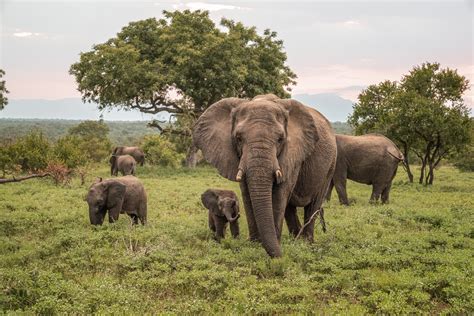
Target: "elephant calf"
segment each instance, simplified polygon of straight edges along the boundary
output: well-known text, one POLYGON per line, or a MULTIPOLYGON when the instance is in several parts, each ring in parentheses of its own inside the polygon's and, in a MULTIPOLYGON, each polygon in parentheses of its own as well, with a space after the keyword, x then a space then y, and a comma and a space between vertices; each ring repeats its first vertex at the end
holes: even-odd
POLYGON ((123 176, 130 175, 135 175, 136 168, 136 164, 137 164, 134 158, 130 155, 126 155, 118 156, 112 155, 111 159, 110 160, 112 166, 111 171, 111 175, 117 176, 118 175, 118 171, 120 171, 123 176))
POLYGON ((230 229, 233 237, 237 238, 239 234, 238 218, 240 217, 239 204, 236 194, 232 191, 228 190, 209 189, 201 195, 201 199, 204 206, 209 210, 208 214, 209 228, 215 233, 215 237, 217 241, 224 238, 227 222, 230 222, 230 229))
POLYGON ((346 189, 346 180, 349 179, 361 183, 372 185, 372 193, 370 201, 375 202, 381 197, 382 203, 388 203, 392 181, 395 176, 399 163, 404 161, 404 156, 393 142, 384 136, 379 134, 369 134, 360 136, 336 135, 337 149, 337 156, 336 169, 327 194, 327 199, 330 199, 332 189, 335 185, 339 199, 342 204, 349 205, 346 189))
POLYGON ((86 200, 89 206, 89 214, 91 225, 102 225, 105 215, 108 210, 109 220, 110 223, 117 221, 120 213, 127 213, 132 219, 134 224, 138 224, 138 219, 140 219, 141 224, 145 225, 147 217, 147 196, 143 184, 134 176, 129 175, 124 177, 102 180, 102 177, 90 187, 86 200))

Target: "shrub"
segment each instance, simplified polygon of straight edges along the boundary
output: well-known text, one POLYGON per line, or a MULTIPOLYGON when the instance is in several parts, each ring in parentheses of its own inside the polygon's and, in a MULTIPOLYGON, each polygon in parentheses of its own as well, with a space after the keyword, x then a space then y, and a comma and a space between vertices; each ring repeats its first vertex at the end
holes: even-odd
POLYGON ((10 149, 10 156, 14 163, 21 165, 22 171, 32 172, 36 172, 45 168, 46 168, 51 152, 51 145, 41 131, 33 131, 28 134, 20 138, 14 143, 10 149))
POLYGON ((59 139, 54 146, 53 153, 55 158, 62 162, 67 168, 74 168, 85 165, 89 158, 87 154, 83 149, 84 145, 84 141, 77 136, 69 135, 59 139))
POLYGON ((68 133, 69 137, 74 137, 81 140, 80 147, 83 153, 85 153, 90 160, 97 162, 101 161, 110 154, 112 145, 110 139, 108 138, 109 128, 102 120, 100 121, 85 121, 71 128, 68 133))
POLYGON ((146 158, 147 162, 151 164, 164 166, 168 166, 176 168, 180 166, 185 155, 177 152, 176 146, 163 136, 157 135, 146 135, 142 141, 141 147, 145 153, 146 158))
POLYGON ((64 185, 69 184, 71 180, 72 170, 62 163, 57 161, 50 161, 45 169, 45 172, 49 173, 53 179, 55 183, 55 185, 63 184, 64 185))

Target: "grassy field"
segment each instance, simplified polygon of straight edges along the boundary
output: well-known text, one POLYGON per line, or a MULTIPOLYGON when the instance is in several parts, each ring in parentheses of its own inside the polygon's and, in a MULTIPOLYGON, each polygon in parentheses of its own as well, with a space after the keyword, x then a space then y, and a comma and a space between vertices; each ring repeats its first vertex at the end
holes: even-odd
MULTIPOLYGON (((234 240, 228 237, 220 244, 213 241, 207 227, 207 214, 200 202, 200 194, 209 187, 232 189, 240 193, 237 184, 223 179, 211 168, 171 170, 145 166, 137 171, 149 194, 149 226, 132 228, 127 216, 121 216, 117 224, 94 227, 89 226, 87 205, 83 200, 89 185, 81 186, 77 179, 68 187, 56 187, 48 180, 36 180, 0 185, 0 310, 31 313, 114 314, 172 313, 279 314, 289 313, 354 314, 374 313, 397 314, 417 313, 444 314, 470 314, 474 312, 474 173, 461 173, 449 167, 439 170, 433 187, 407 183, 401 169, 395 180, 389 205, 371 205, 368 201, 371 187, 350 183, 348 191, 353 204, 349 207, 340 206, 335 195, 325 209, 328 232, 324 235, 318 225, 313 244, 289 238, 285 227, 283 242, 283 258, 270 260, 258 244, 249 242, 245 216, 240 217, 242 238, 234 240)), ((108 167, 95 169, 94 175, 107 177, 108 167)))

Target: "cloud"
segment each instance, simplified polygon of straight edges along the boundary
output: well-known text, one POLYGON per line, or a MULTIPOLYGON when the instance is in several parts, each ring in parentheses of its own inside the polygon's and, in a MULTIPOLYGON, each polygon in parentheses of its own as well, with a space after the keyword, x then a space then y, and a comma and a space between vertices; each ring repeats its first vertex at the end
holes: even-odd
POLYGON ((356 26, 360 26, 361 25, 360 21, 354 20, 348 20, 343 22, 343 25, 350 27, 356 26))
POLYGON ((19 37, 25 37, 38 36, 42 35, 40 33, 24 32, 16 32, 12 34, 14 35, 12 36, 19 37))
POLYGON ((181 9, 202 10, 206 10, 212 12, 224 10, 237 10, 248 9, 246 8, 232 5, 220 4, 212 3, 194 2, 190 2, 188 3, 183 3, 173 4, 173 8, 176 9, 181 9))

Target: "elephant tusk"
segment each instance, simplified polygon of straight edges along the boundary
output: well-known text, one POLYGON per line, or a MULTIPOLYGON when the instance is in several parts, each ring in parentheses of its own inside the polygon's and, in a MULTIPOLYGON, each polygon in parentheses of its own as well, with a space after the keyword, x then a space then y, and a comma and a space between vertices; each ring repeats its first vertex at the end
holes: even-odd
POLYGON ((243 173, 242 169, 239 169, 237 174, 236 177, 236 181, 239 182, 242 180, 243 173))
POLYGON ((282 173, 280 169, 279 169, 275 171, 275 174, 278 185, 279 184, 283 181, 283 177, 282 173))

